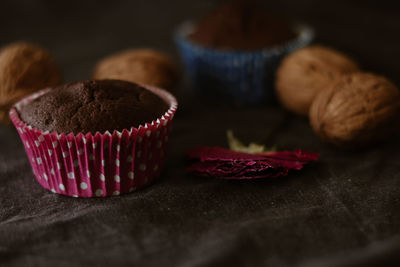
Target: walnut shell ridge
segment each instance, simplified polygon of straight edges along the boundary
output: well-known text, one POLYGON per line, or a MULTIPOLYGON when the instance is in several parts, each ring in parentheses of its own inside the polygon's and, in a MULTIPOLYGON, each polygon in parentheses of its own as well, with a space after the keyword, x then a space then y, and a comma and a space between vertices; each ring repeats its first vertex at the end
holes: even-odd
POLYGON ((92 78, 97 79, 116 79, 128 81, 136 83, 145 84, 166 89, 172 92, 175 90, 179 77, 179 72, 174 62, 167 56, 157 51, 150 49, 130 49, 107 57, 98 62, 94 69, 92 78))
POLYGON ((314 131, 321 139, 341 147, 348 148, 363 147, 389 137, 392 133, 396 131, 396 121, 399 117, 400 109, 400 93, 397 87, 383 76, 361 72, 344 76, 329 88, 319 93, 312 104, 310 110, 309 117, 311 125, 314 131))
POLYGON ((277 95, 282 105, 287 109, 297 114, 307 116, 311 104, 315 96, 321 91, 329 87, 331 83, 344 74, 358 71, 359 67, 352 59, 341 53, 330 48, 319 45, 313 45, 301 49, 294 52, 285 57, 278 68, 275 82, 277 95))
POLYGON ((62 82, 62 77, 61 72, 52 55, 44 49, 38 46, 29 43, 21 42, 17 42, 4 47, 0 51, 0 121, 9 125, 8 111, 13 104, 25 96, 46 87, 56 86, 62 82))

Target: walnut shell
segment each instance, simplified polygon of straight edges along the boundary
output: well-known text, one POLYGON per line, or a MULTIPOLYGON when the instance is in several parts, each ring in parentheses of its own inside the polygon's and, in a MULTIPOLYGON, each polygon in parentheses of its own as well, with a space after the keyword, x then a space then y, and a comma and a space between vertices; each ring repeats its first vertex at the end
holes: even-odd
POLYGON ((348 57, 341 53, 326 47, 318 45, 313 45, 293 52, 284 58, 278 69, 276 79, 276 90, 278 98, 284 107, 297 114, 307 116, 311 104, 315 96, 322 90, 326 89, 337 78, 344 74, 358 71, 359 69, 356 63, 348 57))
POLYGON ((177 68, 174 62, 167 56, 159 52, 149 49, 132 49, 110 56, 100 61, 95 68, 92 77, 95 79, 117 79, 144 84, 150 85, 166 89, 170 91, 174 91, 179 77, 177 68))
POLYGON ((329 88, 319 93, 312 104, 310 110, 309 116, 311 125, 314 131, 321 139, 345 148, 362 147, 388 137, 396 130, 396 121, 399 117, 400 107, 400 93, 397 87, 384 77, 368 73, 360 73, 362 72, 344 76, 329 88))
POLYGON ((25 96, 45 87, 61 84, 62 78, 60 70, 51 54, 42 48, 32 44, 20 42, 11 44, 5 47, 0 50, 0 122, 8 124, 10 123, 8 112, 11 106, 16 102, 25 96))

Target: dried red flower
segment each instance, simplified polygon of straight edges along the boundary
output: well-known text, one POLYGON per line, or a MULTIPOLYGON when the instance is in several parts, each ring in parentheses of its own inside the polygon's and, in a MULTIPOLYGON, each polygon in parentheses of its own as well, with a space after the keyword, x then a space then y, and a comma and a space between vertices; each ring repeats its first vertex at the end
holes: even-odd
POLYGON ((313 152, 305 151, 299 149, 295 151, 269 152, 254 154, 244 153, 218 147, 198 147, 187 152, 187 157, 193 161, 187 169, 187 171, 200 176, 208 176, 226 179, 245 179, 272 178, 289 174, 289 170, 300 170, 304 164, 318 160, 319 154, 313 152))

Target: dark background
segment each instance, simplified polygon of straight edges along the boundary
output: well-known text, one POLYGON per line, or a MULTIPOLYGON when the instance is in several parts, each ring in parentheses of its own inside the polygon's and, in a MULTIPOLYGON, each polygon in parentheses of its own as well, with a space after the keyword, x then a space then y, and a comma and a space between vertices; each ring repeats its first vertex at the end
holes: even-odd
MULTIPOLYGON (((313 134, 305 119, 288 114, 276 105, 253 109, 238 110, 207 107, 184 98, 182 93, 178 96, 181 106, 174 122, 174 130, 171 136, 167 166, 159 182, 148 188, 129 195, 104 199, 74 199, 49 193, 36 183, 22 147, 14 128, 0 127, 0 265, 21 266, 104 266, 123 265, 160 266, 253 266, 262 265, 283 266, 290 265, 313 266, 384 266, 400 264, 400 147, 398 136, 388 139, 386 143, 360 152, 341 151, 320 143, 313 134), (213 145, 226 146, 225 133, 230 127, 244 141, 264 141, 284 149, 304 148, 321 153, 321 160, 316 164, 282 179, 271 181, 255 181, 233 182, 193 177, 185 174, 184 151, 198 145, 213 145)), ((166 52, 178 59, 172 39, 173 30, 179 23, 205 13, 216 1, 20 1, 0 1, 0 46, 20 39, 40 44, 53 52, 64 73, 65 81, 88 79, 96 60, 119 50, 134 47, 152 47, 166 52)), ((298 1, 263 1, 271 12, 292 21, 306 22, 316 29, 317 41, 339 49, 356 58, 365 69, 385 75, 400 85, 400 7, 397 1, 332 1, 302 0, 298 1)))

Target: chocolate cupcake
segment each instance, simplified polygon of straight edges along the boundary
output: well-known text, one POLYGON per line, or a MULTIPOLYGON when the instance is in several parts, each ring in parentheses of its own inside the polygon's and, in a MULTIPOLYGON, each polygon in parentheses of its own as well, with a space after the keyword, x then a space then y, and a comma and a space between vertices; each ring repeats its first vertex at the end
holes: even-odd
POLYGON ((19 132, 38 182, 47 189, 64 195, 85 197, 117 195, 135 190, 149 184, 159 176, 164 160, 171 122, 177 106, 175 98, 165 90, 149 87, 144 87, 128 82, 116 80, 92 80, 72 83, 52 89, 45 89, 18 102, 10 112, 10 117, 19 132))
POLYGON ((25 122, 36 128, 51 132, 78 133, 93 133, 110 131, 128 129, 150 122, 162 116, 168 109, 168 105, 159 97, 150 91, 136 84, 118 80, 91 80, 87 81, 72 83, 57 87, 50 92, 34 100, 23 107, 20 113, 21 119, 25 122))
POLYGON ((196 22, 187 22, 180 26, 176 34, 175 39, 183 61, 186 66, 193 87, 202 95, 215 97, 217 95, 226 102, 242 105, 252 105, 262 103, 272 92, 272 82, 275 70, 279 61, 285 54, 310 43, 313 38, 313 31, 306 27, 292 27, 288 24, 272 16, 262 7, 242 1, 223 4, 203 19, 196 22))

